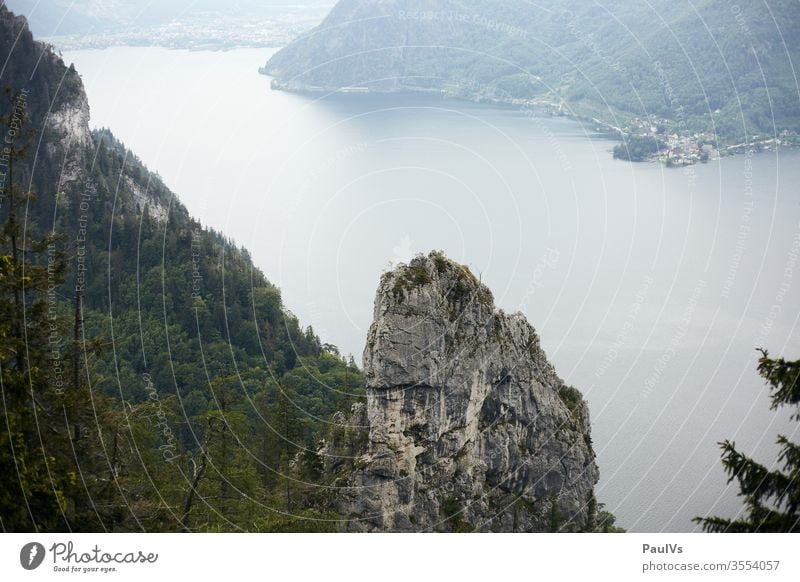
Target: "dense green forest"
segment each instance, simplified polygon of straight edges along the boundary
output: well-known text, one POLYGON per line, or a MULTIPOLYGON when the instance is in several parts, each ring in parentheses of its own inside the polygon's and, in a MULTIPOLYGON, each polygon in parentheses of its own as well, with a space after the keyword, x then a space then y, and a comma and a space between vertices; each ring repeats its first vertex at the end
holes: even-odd
POLYGON ((88 133, 88 109, 79 76, 48 47, 34 41, 23 22, 0 5, 0 55, 13 55, 4 71, 0 129, 7 145, 0 161, 3 179, 0 245, 0 365, 4 431, 0 431, 0 528, 4 531, 234 531, 335 530, 337 517, 324 510, 325 485, 316 450, 328 430, 333 412, 363 398, 363 380, 355 362, 321 340, 284 307, 280 292, 253 264, 246 251, 193 219, 162 182, 106 130, 88 133))
POLYGON ((661 151, 661 145, 659 141, 653 137, 635 136, 630 136, 622 140, 624 141, 620 144, 616 145, 613 149, 613 155, 615 158, 624 159, 631 161, 642 161, 648 156, 661 151))

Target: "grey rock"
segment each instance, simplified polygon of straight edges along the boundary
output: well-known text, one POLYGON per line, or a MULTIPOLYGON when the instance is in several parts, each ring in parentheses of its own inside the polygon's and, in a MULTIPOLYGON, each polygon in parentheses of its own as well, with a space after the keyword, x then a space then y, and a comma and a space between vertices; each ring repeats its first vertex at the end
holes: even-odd
POLYGON ((593 528, 595 506, 593 488, 599 476, 591 443, 588 407, 578 391, 565 385, 547 360, 535 331, 521 313, 509 315, 495 308, 491 292, 466 268, 433 251, 383 275, 376 296, 373 323, 369 331, 363 361, 367 387, 366 406, 356 404, 348 417, 339 416, 337 421, 362 435, 360 445, 353 447, 354 437, 326 444, 326 459, 352 458, 351 470, 343 472, 333 505, 349 519, 346 529, 356 531, 581 531, 593 528))

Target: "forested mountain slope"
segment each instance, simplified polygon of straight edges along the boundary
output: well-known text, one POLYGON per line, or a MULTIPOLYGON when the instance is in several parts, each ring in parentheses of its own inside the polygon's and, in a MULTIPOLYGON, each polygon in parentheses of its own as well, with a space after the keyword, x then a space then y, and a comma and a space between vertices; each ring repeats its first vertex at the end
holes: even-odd
POLYGON ((791 0, 770 0, 732 4, 723 0, 630 2, 615 0, 600 3, 571 0, 546 0, 534 3, 505 0, 470 2, 462 0, 340 0, 324 22, 273 56, 262 71, 275 77, 277 86, 293 90, 328 90, 357 87, 380 91, 414 90, 437 91, 471 99, 510 100, 537 98, 577 115, 596 115, 614 127, 624 125, 630 117, 669 121, 671 131, 705 132, 732 142, 756 134, 777 135, 800 130, 800 87, 796 67, 800 59, 800 4, 791 0))
POLYGON ((3 530, 217 530, 334 529, 335 523, 316 520, 314 451, 333 411, 363 396, 361 372, 285 310, 279 290, 254 266, 246 251, 194 220, 159 179, 107 131, 89 131, 89 108, 79 75, 49 47, 34 41, 25 22, 0 5, 0 113, 7 146, 2 155, 2 196, 0 365, 2 372, 4 430, 0 432, 0 525, 3 530))

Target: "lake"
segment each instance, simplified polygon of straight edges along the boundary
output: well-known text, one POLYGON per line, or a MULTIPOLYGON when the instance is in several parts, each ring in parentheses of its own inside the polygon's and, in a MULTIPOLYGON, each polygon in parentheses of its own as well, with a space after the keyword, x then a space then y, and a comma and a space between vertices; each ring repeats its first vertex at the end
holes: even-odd
POLYGON ((93 127, 107 126, 174 190, 193 215, 244 245, 269 279, 281 287, 286 306, 323 338, 360 361, 379 275, 390 265, 435 248, 470 266, 492 290, 499 308, 526 313, 560 375, 583 392, 591 405, 594 443, 601 472, 596 496, 632 531, 695 531, 690 518, 708 512, 732 517, 742 507, 734 486, 727 486, 716 443, 727 438, 768 464, 774 463, 776 433, 798 436, 787 414, 769 411, 766 387, 756 374, 757 346, 793 359, 800 355, 800 262, 800 152, 794 150, 743 155, 680 170, 612 160, 612 142, 594 136, 593 129, 563 118, 532 116, 525 110, 449 101, 432 96, 374 95, 299 96, 270 90, 270 79, 256 73, 272 52, 268 49, 201 52, 123 47, 65 53, 83 76, 92 109, 93 127))

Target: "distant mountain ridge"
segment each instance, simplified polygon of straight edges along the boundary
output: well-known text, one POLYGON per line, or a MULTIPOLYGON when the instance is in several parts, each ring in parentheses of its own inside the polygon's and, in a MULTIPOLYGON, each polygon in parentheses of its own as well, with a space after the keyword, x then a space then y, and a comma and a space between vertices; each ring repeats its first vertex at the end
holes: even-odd
POLYGON ((733 140, 759 133, 770 135, 800 131, 800 89, 795 63, 800 63, 800 4, 787 0, 769 0, 762 3, 731 4, 722 0, 630 2, 610 0, 602 5, 571 0, 544 0, 535 4, 502 0, 488 0, 477 4, 460 0, 340 0, 322 24, 275 54, 261 71, 274 77, 276 87, 296 91, 350 89, 380 91, 435 91, 467 99, 508 101, 536 98, 572 113, 596 115, 614 127, 633 117, 668 120, 675 131, 701 131, 733 140))
POLYGON ((133 26, 154 26, 161 25, 202 13, 214 13, 260 17, 272 14, 277 10, 295 5, 324 6, 330 4, 332 0, 299 0, 293 3, 282 0, 233 0, 224 4, 211 0, 163 0, 156 2, 142 2, 138 0, 49 0, 45 3, 38 0, 3 0, 9 9, 28 18, 32 30, 37 36, 66 35, 83 35, 133 26))
POLYGON ((28 19, 31 29, 37 36, 65 51, 123 46, 159 46, 178 49, 199 50, 222 50, 244 47, 280 47, 318 23, 333 4, 333 0, 299 0, 287 3, 283 0, 234 0, 223 4, 209 0, 163 0, 147 2, 127 0, 4 0, 9 8, 28 19))

